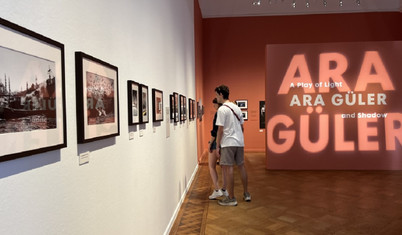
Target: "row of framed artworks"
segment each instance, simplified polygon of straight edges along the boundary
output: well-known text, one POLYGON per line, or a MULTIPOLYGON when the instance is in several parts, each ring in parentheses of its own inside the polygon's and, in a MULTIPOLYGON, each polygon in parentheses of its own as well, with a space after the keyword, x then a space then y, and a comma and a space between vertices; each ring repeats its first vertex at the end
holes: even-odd
MULTIPOLYGON (((65 76, 64 45, 44 36, 0 18, 0 73, 4 75, 4 79, 0 79, 0 141, 2 145, 0 152, 0 162, 67 147, 66 134, 66 109, 65 76)), ((76 95, 77 139, 78 143, 85 143, 120 135, 119 108, 118 67, 115 66, 82 52, 75 52, 76 84, 76 95)), ((149 118, 148 86, 128 80, 129 102, 129 125, 147 123, 149 118)), ((156 89, 152 89, 153 122, 163 121, 163 91, 156 89)), ((194 106, 194 101, 189 99, 190 108, 194 106)), ((179 96, 184 98, 180 104, 185 106, 185 96, 179 96)), ((195 114, 190 113, 190 119, 195 114)), ((182 110, 180 114, 185 115, 182 110)))
POLYGON ((248 106, 248 101, 246 100, 237 100, 235 101, 237 105, 241 110, 243 116, 243 120, 248 120, 248 114, 247 110, 248 106))
MULTIPOLYGON (((148 90, 148 86, 130 80, 127 81, 128 93, 128 115, 129 125, 133 125, 137 124, 148 123, 149 121, 148 112, 149 114, 148 90)), ((175 122, 183 121, 187 120, 187 108, 186 97, 175 92, 170 95, 170 120, 173 120, 175 122)), ((152 91, 152 104, 153 122, 158 122, 163 121, 164 112, 163 111, 163 91, 154 88, 152 91)), ((195 100, 188 98, 189 110, 189 120, 195 120, 195 100)))
MULTIPOLYGON (((170 119, 174 121, 175 122, 183 121, 187 120, 187 105, 186 100, 187 98, 183 95, 182 95, 175 92, 174 93, 169 95, 170 99, 170 119)), ((189 109, 188 112, 188 116, 190 121, 195 119, 196 115, 196 105, 195 100, 194 100, 190 98, 188 100, 188 105, 189 109)))

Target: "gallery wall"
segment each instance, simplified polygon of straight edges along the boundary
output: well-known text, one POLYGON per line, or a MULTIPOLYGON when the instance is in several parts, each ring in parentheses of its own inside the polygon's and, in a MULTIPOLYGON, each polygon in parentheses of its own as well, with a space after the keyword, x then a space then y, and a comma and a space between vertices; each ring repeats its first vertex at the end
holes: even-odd
MULTIPOLYGON (((259 129, 259 101, 265 100, 265 47, 269 44, 283 44, 333 42, 381 41, 402 39, 402 13, 392 12, 394 13, 370 13, 314 15, 286 16, 251 17, 213 18, 203 19, 203 58, 204 96, 206 101, 205 110, 205 117, 204 142, 208 142, 214 111, 211 102, 215 95, 214 88, 222 83, 230 87, 230 100, 244 99, 248 100, 248 119, 245 123, 245 151, 265 151, 265 130, 259 129)), ((266 109, 269 110, 269 102, 266 109)))
POLYGON ((169 94, 175 92, 196 100, 194 48, 194 6, 192 1, 176 0, 141 1, 137 0, 97 1, 93 0, 83 1, 1 0, 0 17, 4 19, 64 44, 65 50, 65 76, 67 147, 61 149, 7 161, 0 162, 0 234, 162 234, 168 232, 188 186, 197 168, 197 146, 196 121, 173 123, 165 112, 163 122, 152 123, 152 113, 150 113, 150 123, 128 126, 127 79, 149 86, 149 101, 152 87, 163 91, 163 110, 169 107, 169 94), (84 144, 77 144, 75 61, 74 55, 75 51, 80 51, 118 67, 120 119, 120 135, 84 144), (89 151, 89 163, 79 165, 79 155, 89 151))

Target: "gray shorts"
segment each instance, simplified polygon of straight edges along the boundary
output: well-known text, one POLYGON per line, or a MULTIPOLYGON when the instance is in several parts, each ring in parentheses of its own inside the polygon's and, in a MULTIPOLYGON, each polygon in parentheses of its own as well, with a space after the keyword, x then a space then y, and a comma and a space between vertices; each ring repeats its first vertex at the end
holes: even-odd
POLYGON ((220 165, 228 165, 233 166, 236 162, 236 165, 240 165, 244 164, 244 147, 222 147, 221 150, 220 165))

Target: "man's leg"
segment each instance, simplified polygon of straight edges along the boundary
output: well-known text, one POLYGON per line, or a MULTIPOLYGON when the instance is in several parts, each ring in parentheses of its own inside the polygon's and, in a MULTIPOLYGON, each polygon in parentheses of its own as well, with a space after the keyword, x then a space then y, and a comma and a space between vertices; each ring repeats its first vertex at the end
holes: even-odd
POLYGON ((233 170, 233 166, 227 165, 229 166, 224 166, 226 169, 226 176, 227 190, 229 194, 229 198, 234 198, 234 183, 233 170))
POLYGON ((241 176, 242 183, 243 185, 244 193, 248 193, 248 177, 246 169, 244 164, 240 165, 239 164, 238 168, 240 172, 241 176))

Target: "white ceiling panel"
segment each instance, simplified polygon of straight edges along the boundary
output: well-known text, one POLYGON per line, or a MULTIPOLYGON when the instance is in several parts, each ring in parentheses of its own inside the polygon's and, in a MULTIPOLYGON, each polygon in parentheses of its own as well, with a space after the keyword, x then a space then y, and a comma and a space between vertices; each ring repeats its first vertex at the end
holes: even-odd
POLYGON ((402 0, 259 0, 199 0, 199 2, 203 18, 230 17, 253 16, 289 15, 312 14, 350 13, 363 12, 400 12, 401 10, 402 0))

